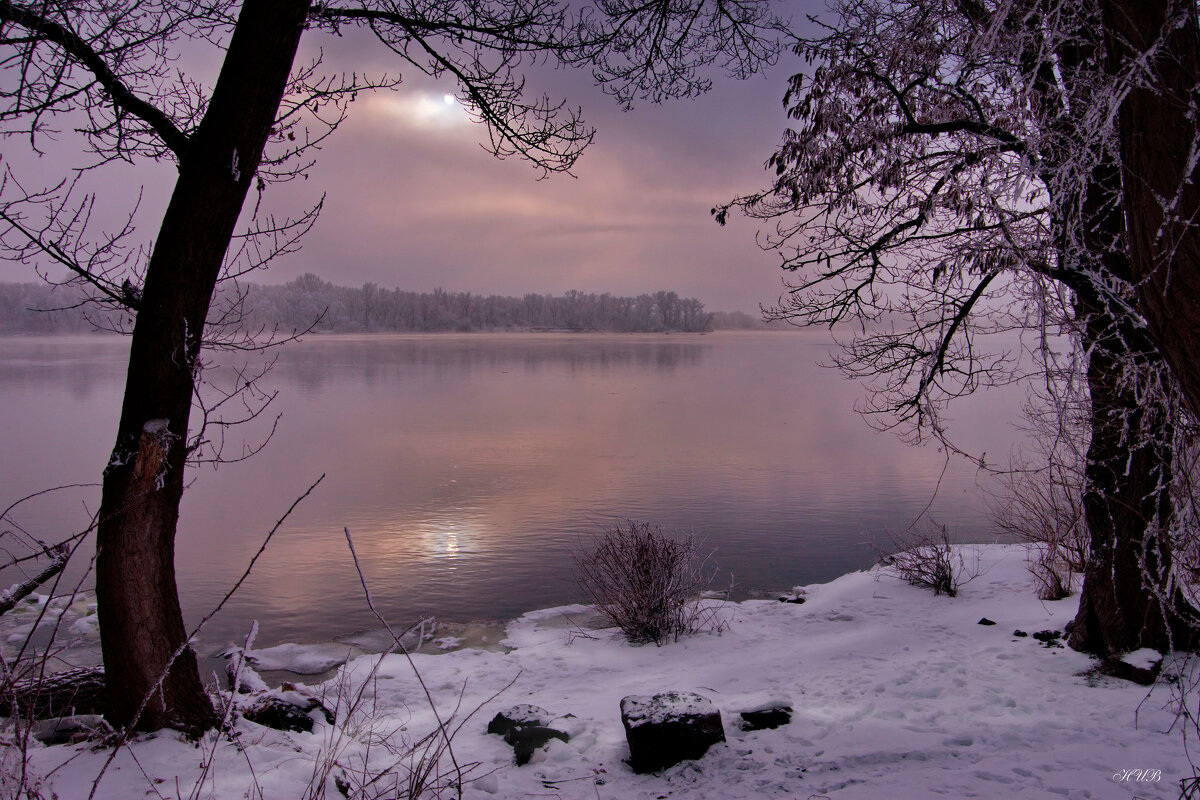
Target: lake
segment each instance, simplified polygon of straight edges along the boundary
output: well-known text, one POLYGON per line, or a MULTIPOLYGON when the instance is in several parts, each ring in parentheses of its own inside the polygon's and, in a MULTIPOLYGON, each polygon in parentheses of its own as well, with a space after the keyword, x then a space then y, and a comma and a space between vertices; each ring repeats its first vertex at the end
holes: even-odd
MULTIPOLYGON (((446 621, 500 620, 535 608, 580 601, 573 560, 611 520, 630 518, 697 533, 714 552, 719 587, 733 581, 738 595, 824 580, 869 565, 887 534, 905 529, 926 509, 963 540, 992 541, 982 478, 967 460, 949 461, 935 446, 913 447, 871 429, 854 410, 863 389, 819 364, 831 348, 825 331, 721 332, 705 335, 515 334, 314 336, 276 351, 277 361, 261 386, 278 394, 270 413, 281 414, 275 436, 261 453, 244 462, 194 468, 182 508, 177 550, 178 579, 186 616, 194 623, 240 576, 276 519, 322 474, 327 477, 292 514, 235 598, 211 622, 200 639, 211 649, 244 636, 252 619, 260 622, 259 644, 321 641, 377 626, 366 606, 342 529, 349 528, 378 609, 399 626, 428 613, 446 621)), ((93 336, 0 338, 0 507, 32 492, 63 484, 96 482, 112 447, 128 346, 122 338, 93 336)), ((1020 391, 991 390, 956 409, 953 431, 974 450, 1005 456, 1018 440, 1020 391)), ((83 527, 98 504, 98 487, 62 491, 20 506, 12 516, 30 533, 49 540, 83 527)), ((226 456, 259 440, 268 420, 227 432, 226 456)), ((219 385, 239 363, 227 359, 205 375, 219 385)))

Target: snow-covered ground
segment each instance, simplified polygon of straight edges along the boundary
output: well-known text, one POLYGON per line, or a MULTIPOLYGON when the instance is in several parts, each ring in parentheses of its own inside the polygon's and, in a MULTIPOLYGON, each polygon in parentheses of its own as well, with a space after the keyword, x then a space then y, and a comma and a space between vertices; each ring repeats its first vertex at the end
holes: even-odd
MULTIPOLYGON (((1042 603, 1033 592, 1023 549, 1007 545, 976 548, 983 573, 950 599, 905 584, 885 572, 855 573, 808 589, 803 605, 757 600, 722 607, 723 630, 662 647, 627 645, 615 631, 589 627, 583 606, 527 613, 507 627, 506 652, 466 649, 412 657, 442 717, 459 729, 453 740, 454 759, 469 772, 462 790, 466 798, 811 798, 1107 798, 1176 798, 1179 780, 1193 775, 1170 706, 1172 693, 1090 674, 1094 662, 1083 655, 1012 634, 1062 628, 1075 614, 1076 599, 1042 603), (704 757, 649 776, 632 773, 619 711, 622 696, 688 690, 710 698, 723 715, 727 743, 714 746, 704 757), (527 702, 564 716, 553 724, 571 734, 570 742, 553 741, 526 766, 513 766, 511 747, 484 730, 495 712, 527 702), (776 730, 742 731, 738 713, 775 699, 789 700, 795 712, 790 723, 776 730)), ((280 732, 242 720, 235 724, 236 741, 213 734, 197 746, 170 732, 141 738, 119 752, 99 782, 96 797, 302 798, 341 797, 334 779, 358 786, 364 756, 376 772, 399 760, 387 745, 418 740, 435 726, 424 692, 406 658, 391 655, 378 665, 362 706, 349 725, 317 723, 312 734, 280 732), (323 782, 315 776, 332 756, 336 763, 323 782)), ((111 752, 77 744, 31 749, 30 766, 44 778, 43 795, 65 799, 86 797, 111 752)), ((342 678, 324 685, 327 703, 371 674, 376 656, 352 660, 342 678)))

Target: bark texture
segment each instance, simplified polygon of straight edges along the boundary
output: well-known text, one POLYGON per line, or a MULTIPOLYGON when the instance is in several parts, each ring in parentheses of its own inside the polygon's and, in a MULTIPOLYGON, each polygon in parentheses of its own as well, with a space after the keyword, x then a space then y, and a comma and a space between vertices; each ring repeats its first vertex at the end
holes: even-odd
POLYGON ((1090 554, 1077 616, 1068 642, 1073 648, 1105 657, 1146 647, 1162 651, 1191 647, 1192 633, 1184 619, 1187 602, 1172 586, 1169 528, 1174 513, 1170 494, 1173 432, 1170 410, 1152 383, 1163 378, 1156 354, 1130 352, 1125 337, 1132 334, 1101 312, 1077 303, 1088 352, 1087 378, 1091 401, 1091 437, 1087 454, 1083 503, 1090 536, 1090 554))
POLYGON ((180 160, 178 178, 151 257, 132 338, 127 381, 115 448, 104 476, 98 543, 96 585, 108 702, 107 717, 114 726, 152 730, 167 726, 195 732, 213 724, 214 712, 201 683, 194 654, 188 646, 175 580, 174 542, 184 478, 189 418, 204 324, 221 265, 284 92, 308 8, 308 0, 249 0, 244 4, 206 114, 180 160))
MULTIPOLYGON (((1090 552, 1077 616, 1068 643, 1075 649, 1106 657, 1147 647, 1162 651, 1191 647, 1192 634, 1184 619, 1195 616, 1184 596, 1173 588, 1170 531, 1175 515, 1172 494, 1175 437, 1171 381, 1161 355, 1143 327, 1094 291, 1090 281, 1080 280, 1075 290, 1075 316, 1086 360, 1086 374, 1090 403, 1090 427, 1084 474, 1083 508, 1090 537, 1090 552)), ((1063 215, 1077 249, 1066 256, 1084 267, 1085 273, 1107 273, 1129 283, 1132 269, 1125 244, 1121 173, 1115 158, 1102 158, 1093 168, 1076 204, 1080 216, 1063 215)))
POLYGON ((1197 98, 1200 79, 1200 51, 1196 4, 1190 0, 1101 0, 1109 71, 1122 77, 1133 64, 1144 64, 1144 69, 1129 76, 1132 85, 1120 107, 1118 117, 1125 212, 1132 277, 1138 296, 1138 309, 1147 321, 1150 333, 1181 386, 1193 412, 1200 415, 1200 228, 1200 173, 1200 165, 1194 157, 1198 142, 1197 98))
MULTIPOLYGON (((1189 608, 1183 598, 1170 592, 1171 550, 1168 534, 1174 515, 1171 495, 1174 431, 1161 356, 1147 333, 1122 306, 1101 295, 1092 276, 1110 275, 1129 285, 1133 280, 1126 241, 1122 171, 1116 155, 1103 150, 1092 153, 1078 153, 1079 141, 1087 141, 1088 113, 1103 99, 1095 94, 1104 84, 1096 80, 1095 67, 1103 61, 1105 42, 1099 33, 1102 8, 1097 0, 1074 5, 1074 16, 1062 20, 1065 27, 1053 67, 1038 48, 1027 51, 1025 69, 1034 82, 1043 137, 1043 177, 1052 197, 1052 222, 1057 233, 1060 271, 1056 276, 1074 291, 1074 319, 1084 355, 1090 414, 1082 500, 1090 541, 1090 555, 1080 598, 1080 608, 1068 641, 1074 649, 1105 656, 1146 647, 1162 650, 1185 643, 1188 633, 1179 616, 1189 608), (1065 167, 1072 159, 1094 159, 1084 181, 1065 167)), ((1023 19, 1034 27, 1022 33, 1029 41, 1040 42, 1037 14, 1023 19)), ((1034 5, 1047 16, 1056 4, 1034 5)))

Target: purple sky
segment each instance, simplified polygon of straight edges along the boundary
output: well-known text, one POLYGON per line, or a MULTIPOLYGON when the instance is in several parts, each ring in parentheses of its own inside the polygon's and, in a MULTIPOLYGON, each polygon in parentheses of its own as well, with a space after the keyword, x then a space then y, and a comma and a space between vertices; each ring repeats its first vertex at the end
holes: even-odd
MULTIPOLYGON (((718 80, 708 96, 656 106, 644 103, 627 113, 593 86, 586 72, 554 70, 530 74, 529 87, 583 107, 586 120, 597 129, 595 140, 575 166, 575 178, 559 175, 539 181, 535 170, 515 157, 501 162, 478 146, 486 135, 452 100, 453 82, 435 84, 408 69, 399 90, 362 95, 351 107, 349 118, 324 147, 308 178, 270 187, 271 207, 295 211, 325 195, 324 212, 299 252, 275 263, 252 280, 280 283, 310 271, 336 283, 357 286, 370 280, 384 287, 427 291, 436 288, 506 294, 570 290, 635 294, 664 288, 701 299, 712 309, 756 311, 759 303, 773 303, 782 289, 778 258, 757 248, 754 224, 738 218, 722 229, 710 219, 712 205, 764 185, 770 176, 762 167, 787 125, 781 104, 787 77, 801 65, 790 53, 769 73, 744 82, 718 80)), ((388 53, 365 38, 336 38, 310 31, 301 45, 309 56, 323 46, 327 66, 336 71, 397 69, 388 53)), ((123 188, 104 194, 114 214, 139 185, 144 186, 142 232, 151 237, 170 190, 174 169, 121 169, 116 180, 123 188)), ((27 280, 33 277, 28 267, 2 265, 0 280, 27 280)), ((800 1, 791 14, 799 18, 816 3, 800 1)))

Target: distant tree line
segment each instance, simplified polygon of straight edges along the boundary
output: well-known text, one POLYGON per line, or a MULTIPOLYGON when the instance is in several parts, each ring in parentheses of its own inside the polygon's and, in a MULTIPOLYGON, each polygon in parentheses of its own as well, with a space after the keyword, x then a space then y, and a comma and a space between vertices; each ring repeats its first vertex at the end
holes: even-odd
POLYGON ((131 323, 131 316, 112 309, 85 302, 86 297, 82 290, 68 286, 52 286, 46 283, 33 282, 29 283, 0 283, 0 334, 23 333, 82 333, 97 330, 121 330, 131 323))
MULTIPOLYGON (((227 291, 214 304, 214 312, 237 319, 244 329, 312 330, 318 332, 449 332, 550 330, 629 332, 704 332, 716 329, 749 329, 763 326, 760 320, 743 312, 708 312, 697 298, 682 298, 670 290, 630 297, 569 291, 562 295, 529 294, 519 297, 444 291, 420 292, 381 288, 372 282, 357 288, 336 285, 308 273, 282 285, 247 284, 237 292, 227 291)), ((130 322, 120 313, 83 302, 83 292, 71 287, 32 283, 0 283, 0 333, 67 333, 124 329, 130 322)))

